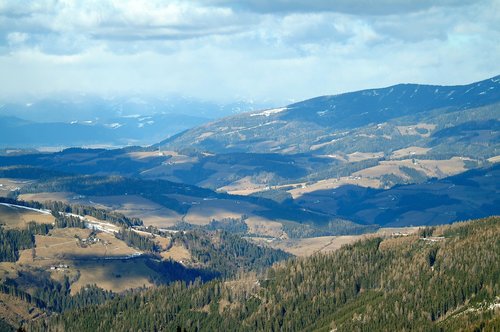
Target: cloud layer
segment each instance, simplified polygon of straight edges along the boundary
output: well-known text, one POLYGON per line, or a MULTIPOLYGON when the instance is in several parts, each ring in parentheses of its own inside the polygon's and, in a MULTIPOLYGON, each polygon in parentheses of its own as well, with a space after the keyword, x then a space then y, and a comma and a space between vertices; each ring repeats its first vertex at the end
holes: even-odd
POLYGON ((320 95, 405 82, 448 84, 465 83, 500 74, 500 33, 500 0, 469 1, 461 0, 422 1, 402 0, 311 0, 289 1, 242 0, 236 1, 220 0, 166 1, 115 0, 77 1, 66 0, 18 1, 0 1, 0 82, 3 96, 61 92, 116 93, 179 94, 220 101, 248 98, 274 101, 278 103, 320 95))

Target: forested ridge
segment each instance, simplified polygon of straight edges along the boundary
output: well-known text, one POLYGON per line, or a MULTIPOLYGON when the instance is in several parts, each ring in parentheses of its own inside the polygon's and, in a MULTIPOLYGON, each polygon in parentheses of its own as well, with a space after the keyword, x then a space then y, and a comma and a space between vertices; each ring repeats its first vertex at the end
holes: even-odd
POLYGON ((114 299, 103 304, 74 310, 34 322, 25 328, 34 331, 46 330, 87 331, 174 331, 181 328, 190 331, 206 330, 243 331, 295 331, 299 330, 340 331, 436 331, 477 330, 494 331, 500 329, 500 313, 496 304, 500 304, 500 217, 491 218, 428 229, 419 235, 386 239, 374 238, 346 246, 332 254, 321 254, 306 258, 292 259, 279 264, 260 275, 246 273, 233 280, 215 280, 204 284, 179 282, 114 299))
MULTIPOLYGON (((164 285, 180 280, 199 283, 222 277, 234 277, 239 273, 262 269, 270 266, 275 262, 292 256, 282 251, 269 248, 264 248, 223 231, 206 232, 202 231, 180 232, 172 238, 171 245, 184 245, 192 254, 194 262, 187 262, 183 265, 172 260, 166 260, 160 261, 156 251, 160 249, 154 238, 141 235, 125 228, 115 235, 130 245, 151 252, 147 257, 146 266, 157 272, 160 277, 151 277, 155 284, 164 285)), ((49 314, 100 303, 117 295, 124 295, 102 290, 94 285, 88 285, 74 295, 70 294, 71 287, 70 280, 66 277, 60 282, 53 280, 48 272, 39 268, 35 268, 31 270, 18 270, 18 277, 7 278, 0 283, 0 293, 8 294, 25 302, 49 314)), ((30 222, 26 230, 9 230, 5 231, 0 226, 0 261, 7 261, 16 262, 19 258, 19 250, 35 247, 34 234, 47 234, 53 227, 52 225, 38 224, 30 222)), ((141 289, 130 290, 133 294, 140 295, 141 289)))
POLYGON ((281 250, 264 247, 258 245, 225 231, 211 231, 194 230, 192 231, 175 233, 172 237, 172 243, 179 244, 186 248, 191 254, 192 258, 203 268, 213 272, 220 276, 228 278, 234 276, 239 272, 255 271, 269 267, 274 263, 291 257, 293 256, 281 250))
MULTIPOLYGON (((40 203, 19 201, 2 198, 2 202, 40 209, 50 209, 55 218, 55 224, 40 224, 33 221, 27 223, 25 228, 15 229, 4 229, 0 219, 0 262, 9 262, 18 263, 21 250, 36 248, 35 235, 51 236, 52 229, 61 228, 86 228, 85 222, 75 213, 99 215, 103 214, 123 227, 114 236, 124 241, 127 245, 146 252, 145 263, 151 270, 150 280, 157 285, 163 285, 180 280, 187 282, 203 282, 222 277, 228 278, 233 277, 240 273, 267 268, 277 261, 289 258, 291 255, 279 250, 261 247, 238 236, 224 231, 209 231, 203 230, 183 231, 173 234, 163 232, 153 227, 137 227, 144 230, 137 232, 131 227, 126 227, 126 222, 131 220, 119 214, 81 206, 75 206, 57 202, 40 203), (162 260, 160 252, 171 249, 173 245, 182 246, 190 253, 191 259, 181 264, 173 260, 162 260), (158 237, 170 238, 169 245, 164 247, 154 240, 158 237)), ((37 308, 48 315, 103 302, 108 299, 121 294, 103 290, 95 285, 87 285, 75 295, 71 295, 71 285, 76 279, 69 280, 66 276, 61 280, 54 280, 47 269, 20 263, 19 268, 14 274, 7 272, 0 280, 0 292, 29 304, 32 309, 37 308)), ((12 330, 16 329, 22 321, 8 320, 4 321, 0 310, 0 320, 12 330)), ((140 294, 141 289, 132 289, 131 293, 140 294)))

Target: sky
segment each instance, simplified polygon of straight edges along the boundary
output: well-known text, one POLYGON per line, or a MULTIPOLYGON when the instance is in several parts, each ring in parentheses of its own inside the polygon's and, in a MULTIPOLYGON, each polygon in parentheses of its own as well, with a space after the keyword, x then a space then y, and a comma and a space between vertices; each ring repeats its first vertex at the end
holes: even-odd
POLYGON ((5 98, 27 95, 45 96, 60 93, 112 94, 180 95, 218 102, 241 100, 271 101, 279 104, 321 95, 333 94, 400 83, 464 84, 500 75, 500 0, 195 0, 174 1, 112 0, 77 1, 67 0, 40 0, 36 1, 0 0, 0 97, 5 98))

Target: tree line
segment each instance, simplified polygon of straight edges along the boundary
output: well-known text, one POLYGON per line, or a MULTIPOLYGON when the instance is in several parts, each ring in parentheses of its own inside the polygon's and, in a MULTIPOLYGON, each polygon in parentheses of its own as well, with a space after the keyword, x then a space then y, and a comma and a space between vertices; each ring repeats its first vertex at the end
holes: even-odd
POLYGON ((45 209, 50 210, 55 217, 57 217, 62 213, 68 213, 83 216, 91 216, 97 219, 105 221, 122 226, 140 226, 144 223, 138 218, 130 218, 120 213, 97 208, 91 206, 87 206, 76 204, 69 204, 59 201, 51 201, 43 202, 18 200, 14 198, 4 197, 0 197, 0 203, 4 203, 18 205, 38 209, 45 209))

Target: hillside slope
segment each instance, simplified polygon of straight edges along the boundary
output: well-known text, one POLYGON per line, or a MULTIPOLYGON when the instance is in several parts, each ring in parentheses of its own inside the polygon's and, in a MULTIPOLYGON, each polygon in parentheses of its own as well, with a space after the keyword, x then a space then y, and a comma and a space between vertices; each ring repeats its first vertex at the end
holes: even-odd
POLYGON ((187 286, 181 283, 113 300, 101 306, 93 306, 52 317, 29 326, 29 330, 78 330, 82 331, 109 330, 172 330, 184 328, 188 330, 262 331, 332 331, 379 331, 392 330, 447 331, 471 331, 477 329, 493 331, 500 327, 500 258, 500 218, 491 218, 421 231, 420 236, 396 237, 384 240, 377 238, 347 246, 329 255, 318 255, 305 259, 290 260, 271 269, 263 276, 247 275, 239 279, 187 286))
POLYGON ((386 190, 365 188, 350 185, 334 189, 313 191, 305 194, 296 200, 297 204, 326 213, 333 214, 363 224, 377 224, 383 227, 414 226, 444 224, 466 219, 483 217, 500 214, 500 164, 496 164, 490 167, 471 170, 457 175, 440 179, 434 179, 419 184, 399 185, 386 190))
POLYGON ((241 226, 241 233, 279 237, 288 235, 282 229, 282 222, 299 223, 307 223, 315 227, 324 228, 328 235, 350 232, 357 233, 364 231, 366 227, 337 218, 333 215, 306 209, 289 200, 278 202, 262 197, 240 196, 217 192, 195 186, 161 180, 146 180, 116 176, 98 176, 68 175, 36 168, 20 167, 0 168, 0 177, 11 177, 17 179, 36 179, 19 183, 19 187, 11 189, 6 195, 16 196, 25 201, 62 201, 66 203, 96 207, 122 213, 130 217, 142 219, 146 226, 155 226, 159 228, 192 229, 186 225, 201 228, 214 229, 213 225, 214 221, 223 229, 230 229, 241 226))
POLYGON ((0 207, 0 331, 16 330, 22 323, 41 316, 98 303, 133 289, 144 289, 181 280, 187 282, 235 277, 239 273, 268 268, 275 262, 289 258, 289 254, 282 251, 260 246, 223 231, 209 231, 163 232, 155 228, 139 226, 141 220, 131 220, 120 214, 89 207, 69 205, 57 201, 45 204, 37 202, 27 203, 3 198, 0 207))
POLYGON ((390 87, 315 98, 278 109, 239 114, 181 133, 162 143, 148 148, 134 147, 114 150, 74 148, 51 154, 8 154, 0 157, 0 165, 28 165, 57 172, 129 177, 135 178, 124 182, 112 194, 105 184, 101 195, 69 186, 44 191, 67 191, 71 197, 80 195, 88 196, 86 204, 92 202, 127 213, 133 208, 135 215, 159 227, 171 226, 178 221, 205 225, 212 219, 251 217, 248 221, 250 232, 258 233, 257 229, 264 223, 273 230, 264 234, 279 237, 283 234, 280 219, 322 226, 339 217, 364 224, 395 225, 399 226, 444 223, 471 217, 481 217, 498 211, 496 201, 488 197, 497 193, 486 180, 484 191, 477 181, 463 182, 451 190, 444 179, 477 168, 489 167, 500 160, 500 75, 490 79, 468 85, 447 87, 404 84, 390 87), (395 199, 392 191, 385 194, 379 191, 394 188, 395 196, 418 200, 425 205, 422 209, 408 208, 408 201, 395 199), (171 191, 172 181, 213 190, 198 195, 195 187, 171 191), (422 200, 418 190, 424 191, 433 200, 422 200), (472 199, 463 193, 474 193, 472 199))
POLYGON ((462 86, 436 86, 409 84, 402 84, 385 88, 360 91, 333 96, 318 97, 277 109, 246 113, 226 118, 187 131, 160 143, 161 146, 177 149, 192 148, 216 153, 227 152, 266 152, 297 153, 313 151, 317 153, 332 153, 344 147, 355 134, 361 146, 368 144, 364 149, 377 148, 382 152, 404 147, 409 142, 428 137, 443 129, 467 123, 469 127, 481 127, 481 121, 494 120, 494 127, 498 130, 498 105, 478 117, 458 116, 472 113, 464 111, 500 103, 500 75, 487 80, 462 86))

